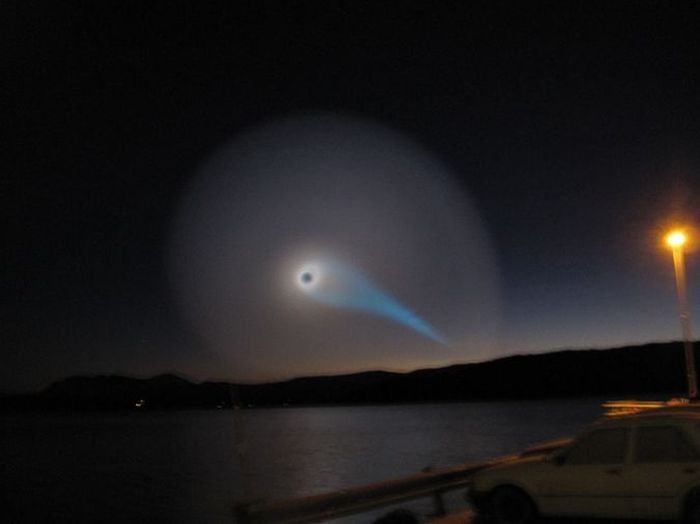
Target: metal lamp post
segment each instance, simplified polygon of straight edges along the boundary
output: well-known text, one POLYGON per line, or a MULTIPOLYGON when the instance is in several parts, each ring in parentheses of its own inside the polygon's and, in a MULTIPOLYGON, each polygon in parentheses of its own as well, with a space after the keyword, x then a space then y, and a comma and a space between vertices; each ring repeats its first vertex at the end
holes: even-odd
POLYGON ((697 396, 697 381, 694 355, 691 331, 685 271, 685 267, 683 247, 688 239, 682 231, 673 231, 667 235, 666 242, 672 249, 678 299, 681 327, 685 356, 689 400, 696 400, 697 396))

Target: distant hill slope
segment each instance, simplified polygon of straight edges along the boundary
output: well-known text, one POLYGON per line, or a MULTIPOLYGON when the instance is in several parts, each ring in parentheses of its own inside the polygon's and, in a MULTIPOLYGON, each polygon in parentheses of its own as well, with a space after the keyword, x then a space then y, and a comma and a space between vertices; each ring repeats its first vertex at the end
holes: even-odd
POLYGON ((567 397, 599 395, 620 396, 647 394, 682 394, 686 388, 683 351, 681 343, 660 343, 604 350, 576 350, 508 357, 481 363, 457 365, 435 369, 426 369, 403 374, 378 371, 344 375, 301 378, 277 383, 250 385, 207 382, 196 384, 174 375, 162 375, 148 379, 137 379, 118 376, 72 377, 58 382, 35 394, 0 398, 0 406, 9 409, 47 409, 80 410, 224 408, 236 406, 320 405, 370 403, 426 402, 567 397))

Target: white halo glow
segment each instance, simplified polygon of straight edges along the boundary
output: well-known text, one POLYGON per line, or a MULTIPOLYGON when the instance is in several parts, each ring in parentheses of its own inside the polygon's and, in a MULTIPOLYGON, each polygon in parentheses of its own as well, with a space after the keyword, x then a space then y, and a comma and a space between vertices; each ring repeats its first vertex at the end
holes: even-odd
POLYGON ((380 125, 361 119, 320 116, 285 119, 252 129, 216 152, 187 187, 173 225, 170 265, 174 291, 187 321, 209 346, 231 360, 231 376, 243 380, 268 380, 302 375, 381 368, 407 370, 494 357, 499 316, 498 272, 487 235, 469 197, 447 168, 412 141, 380 125), (408 329, 374 316, 330 308, 303 295, 340 285, 323 272, 326 259, 349 264, 448 339, 453 352, 440 352, 433 342, 408 329), (308 283, 301 280, 305 270, 314 276, 308 283))

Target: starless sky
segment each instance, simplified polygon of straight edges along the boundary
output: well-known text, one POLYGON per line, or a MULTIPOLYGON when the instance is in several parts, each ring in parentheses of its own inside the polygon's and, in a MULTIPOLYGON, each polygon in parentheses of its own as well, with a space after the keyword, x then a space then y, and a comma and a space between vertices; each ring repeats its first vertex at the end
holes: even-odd
MULTIPOLYGON (((501 353, 517 353, 579 347, 603 347, 679 338, 672 260, 659 241, 664 228, 675 220, 700 223, 700 6, 695 2, 488 2, 243 2, 199 5, 8 2, 1 7, 4 73, 2 199, 6 234, 3 249, 0 389, 31 389, 70 374, 121 372, 139 376, 171 370, 197 378, 235 379, 236 373, 182 321, 167 274, 170 226, 189 183, 214 149, 253 126, 290 115, 327 114, 367 118, 407 136, 444 163, 477 208, 495 251, 502 292, 501 353)), ((700 252, 687 255, 691 310, 700 319, 700 252)), ((344 371, 341 358, 329 371, 344 371)))

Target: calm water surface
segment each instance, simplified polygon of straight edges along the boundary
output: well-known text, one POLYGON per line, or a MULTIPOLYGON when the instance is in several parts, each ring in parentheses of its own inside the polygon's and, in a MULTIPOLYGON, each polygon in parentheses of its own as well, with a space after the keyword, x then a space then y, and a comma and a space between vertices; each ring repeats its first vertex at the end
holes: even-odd
MULTIPOLYGON (((230 509, 234 501, 279 498, 318 493, 420 472, 426 466, 441 467, 505 454, 542 440, 577 434, 600 415, 602 398, 559 401, 538 401, 323 408, 295 408, 260 410, 103 414, 0 414, 0 512, 8 522, 232 522, 230 509)), ((384 510, 367 516, 346 518, 342 522, 369 522, 384 510)), ((411 507, 427 512, 429 504, 418 502, 411 507)))

